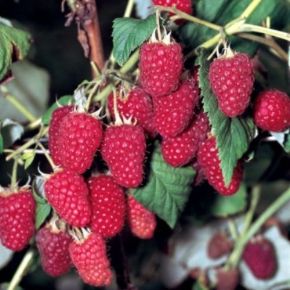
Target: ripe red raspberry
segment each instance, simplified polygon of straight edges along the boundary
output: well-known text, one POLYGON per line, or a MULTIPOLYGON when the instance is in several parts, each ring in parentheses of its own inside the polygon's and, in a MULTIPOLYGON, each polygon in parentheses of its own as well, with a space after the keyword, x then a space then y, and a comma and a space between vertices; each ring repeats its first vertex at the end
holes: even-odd
POLYGON ((131 195, 129 195, 128 198, 128 218, 131 231, 133 234, 141 239, 149 239, 153 237, 157 222, 156 223, 156 218, 155 216, 152 212, 147 209, 140 203, 131 195))
POLYGON ((210 137, 202 143, 198 151, 198 162, 202 169, 210 185, 211 185, 222 195, 231 195, 237 192, 238 188, 239 189, 242 178, 242 170, 241 163, 239 163, 234 170, 233 176, 231 181, 229 185, 225 187, 225 185, 220 164, 220 160, 218 155, 218 151, 216 143, 216 139, 214 137, 210 137))
POLYGON ((272 278, 275 274, 277 270, 277 260, 275 250, 271 242, 263 237, 257 237, 249 242, 246 246, 243 253, 243 259, 251 271, 254 276, 259 279, 268 279, 272 278))
POLYGON ((57 157, 61 166, 64 168, 68 169, 80 174, 89 169, 93 161, 94 156, 101 143, 102 137, 102 125, 100 121, 92 116, 85 113, 71 112, 62 119, 59 129, 59 143, 60 147, 58 150, 59 156, 57 157))
POLYGON ((8 189, 4 189, 0 193, 0 242, 6 247, 14 251, 20 251, 25 248, 28 244, 34 233, 35 209, 35 202, 33 198, 31 190, 24 187, 17 190, 8 189))
POLYGON ((58 165, 60 164, 59 151, 60 146, 59 143, 59 130, 60 122, 61 124, 63 118, 73 110, 73 106, 62 106, 64 107, 60 107, 53 112, 51 120, 49 125, 49 129, 48 136, 49 136, 48 141, 48 145, 50 153, 51 156, 54 162, 58 165))
POLYGON ((140 70, 140 78, 141 84, 145 91, 151 95, 156 97, 161 96, 168 95, 178 87, 179 81, 181 75, 183 64, 183 59, 182 50, 180 45, 176 43, 151 42, 145 43, 141 46, 139 66, 140 70))
POLYGON ((199 145, 206 137, 209 130, 209 123, 206 114, 202 113, 197 115, 196 119, 192 123, 185 131, 176 137, 169 138, 165 138, 162 142, 161 146, 161 150, 164 160, 169 164, 174 167, 184 166, 190 162, 195 156, 198 149, 199 145))
MULTIPOLYGON (((145 91, 137 87, 132 89, 126 98, 122 99, 119 95, 117 102, 118 112, 123 116, 127 118, 133 117, 144 130, 149 133, 150 136, 154 136, 155 132, 155 127, 153 121, 153 105, 150 96, 145 93, 145 91)), ((108 101, 108 105, 111 115, 114 116, 113 107, 113 94, 110 94, 108 101)))
POLYGON ((73 241, 69 246, 69 251, 71 259, 74 265, 77 269, 80 276, 85 283, 98 287, 110 285, 112 280, 112 272, 110 268, 110 264, 106 252, 106 247, 104 239, 99 235, 95 233, 92 233, 82 241, 73 241))
POLYGON ((198 93, 198 89, 195 84, 192 80, 188 80, 181 85, 179 89, 170 95, 160 98, 154 98, 154 121, 156 128, 157 132, 163 137, 174 137, 178 135, 184 131, 188 126, 194 115, 194 109, 198 101, 199 97, 198 93))
POLYGON ((91 198, 92 214, 91 227, 94 232, 100 234, 102 237, 107 238, 113 237, 121 231, 124 225, 125 220, 126 204, 125 195, 123 189, 114 181, 113 177, 104 175, 101 175, 93 177, 89 180, 90 198, 91 198))
POLYGON ((109 126, 105 132, 104 140, 102 146, 101 153, 110 170, 112 175, 117 183, 123 187, 130 188, 138 187, 143 182, 143 165, 145 156, 146 144, 144 132, 141 127, 127 124, 115 125, 109 126))
POLYGON ((269 90, 260 93, 255 102, 254 107, 254 121, 257 126, 262 129, 265 130, 277 132, 283 131, 290 127, 290 99, 286 93, 276 90, 269 90))
POLYGON ((56 211, 62 219, 72 226, 78 227, 82 227, 88 225, 90 221, 91 217, 91 211, 89 202, 88 189, 83 177, 71 171, 67 170, 63 170, 55 173, 49 177, 44 186, 45 190, 46 197, 48 201, 56 211))
POLYGON ((69 245, 71 241, 71 237, 66 233, 62 230, 54 226, 48 224, 39 230, 36 235, 36 244, 40 255, 41 263, 42 267, 45 272, 51 276, 55 277, 60 276, 66 273, 70 270, 71 266, 71 261, 69 253, 69 245))
POLYGON ((178 9, 188 14, 192 14, 192 0, 153 0, 153 4, 155 5, 171 7, 175 6, 178 9))
POLYGON ((253 88, 254 78, 253 68, 251 60, 247 54, 240 53, 230 54, 230 56, 224 56, 217 58, 211 63, 209 71, 209 78, 211 87, 218 101, 219 108, 226 116, 235 117, 242 114, 248 106, 250 100, 250 96, 253 88))

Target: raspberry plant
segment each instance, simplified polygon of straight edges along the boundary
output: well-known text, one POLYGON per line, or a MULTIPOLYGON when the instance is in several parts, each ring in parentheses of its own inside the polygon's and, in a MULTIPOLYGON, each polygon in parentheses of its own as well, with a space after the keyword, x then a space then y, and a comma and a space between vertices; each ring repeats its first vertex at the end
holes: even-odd
POLYGON ((42 271, 56 279, 70 273, 78 275, 85 284, 113 289, 169 289, 238 289, 239 285, 247 289, 286 289, 289 285, 290 244, 288 236, 290 194, 289 185, 290 121, 289 74, 278 80, 275 76, 287 71, 289 55, 289 0, 225 0, 219 1, 195 0, 148 1, 149 10, 141 9, 142 1, 128 0, 124 16, 113 20, 112 52, 108 60, 104 59, 96 2, 92 0, 63 0, 62 5, 67 12, 67 25, 77 24, 78 39, 91 65, 91 79, 82 81, 70 95, 61 96, 44 114, 35 116, 9 89, 9 83, 14 77, 11 63, 23 60, 28 54, 34 36, 12 26, 9 21, 0 18, 0 95, 21 113, 26 121, 19 123, 10 119, 2 119, 0 130, 0 152, 4 163, 13 169, 1 173, 11 177, 9 182, 0 187, 0 245, 6 253, 25 251, 24 256, 12 277, 1 289, 16 290, 30 268, 30 276, 41 265, 42 271), (24 168, 29 177, 26 183, 19 177, 24 168), (141 18, 132 18, 134 6, 138 15, 148 14, 141 18), (282 181, 276 186, 276 179, 282 181))

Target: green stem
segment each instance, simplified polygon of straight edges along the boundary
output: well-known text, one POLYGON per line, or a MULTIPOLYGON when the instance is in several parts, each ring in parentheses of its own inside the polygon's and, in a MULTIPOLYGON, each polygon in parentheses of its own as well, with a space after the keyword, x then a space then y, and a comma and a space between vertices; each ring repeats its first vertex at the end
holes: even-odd
POLYGON ((39 142, 37 142, 37 144, 42 150, 46 158, 53 170, 57 167, 56 166, 52 159, 49 155, 46 148, 39 142))
POLYGON ((229 219, 228 222, 228 227, 231 235, 234 241, 235 240, 238 238, 239 234, 237 228, 237 227, 234 220, 233 219, 229 219))
MULTIPOLYGON (((136 64, 138 62, 139 56, 139 50, 136 50, 131 56, 127 62, 120 68, 120 72, 121 74, 125 74, 131 70, 136 64)), ((94 100, 97 101, 101 101, 107 97, 113 91, 114 85, 111 83, 109 83, 102 91, 95 96, 94 100)))
POLYGON ((6 100, 16 108, 28 121, 33 122, 37 119, 29 110, 27 110, 25 106, 14 96, 9 93, 8 89, 4 86, 0 86, 0 90, 3 94, 6 100))
POLYGON ((243 252, 244 248, 247 243, 260 229, 264 223, 288 201, 290 200, 290 188, 285 192, 270 206, 268 208, 252 225, 245 235, 241 237, 241 238, 237 243, 235 248, 228 260, 227 265, 228 267, 232 267, 235 268, 238 264, 243 252))
POLYGON ((32 138, 27 142, 21 146, 16 150, 10 154, 6 157, 6 161, 8 161, 15 157, 17 155, 21 153, 25 150, 27 149, 34 144, 37 143, 40 138, 46 135, 48 131, 48 127, 46 128, 42 128, 37 135, 32 138))
POLYGON ((25 275, 31 264, 34 256, 34 254, 33 250, 29 250, 25 255, 17 269, 7 289, 8 290, 15 290, 19 284, 24 275, 25 275))
POLYGON ((11 186, 14 190, 16 188, 17 184, 17 177, 18 163, 18 159, 17 156, 14 160, 12 169, 11 182, 11 186))
POLYGON ((248 18, 255 10, 261 2, 263 0, 252 0, 252 1, 240 16, 240 18, 248 18))

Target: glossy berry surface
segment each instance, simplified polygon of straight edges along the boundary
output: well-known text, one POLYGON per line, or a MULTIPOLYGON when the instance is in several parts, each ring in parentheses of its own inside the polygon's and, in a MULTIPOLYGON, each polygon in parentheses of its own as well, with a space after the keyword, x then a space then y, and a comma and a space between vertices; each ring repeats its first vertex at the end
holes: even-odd
POLYGON ((192 14, 192 0, 153 0, 153 4, 156 5, 162 6, 173 7, 175 6, 177 9, 182 11, 188 14, 192 14))
POLYGON ((157 222, 154 213, 153 213, 147 209, 140 203, 131 195, 129 195, 128 200, 128 215, 129 225, 132 233, 136 236, 141 239, 149 239, 153 237, 157 222))
POLYGON ((123 190, 114 180, 112 176, 103 175, 99 175, 94 177, 90 178, 89 182, 90 196, 91 201, 92 213, 91 227, 94 232, 100 234, 102 237, 107 238, 113 237, 121 231, 124 225, 125 220, 126 206, 125 194, 123 190))
POLYGON ((21 188, 15 192, 9 189, 5 189, 4 191, 0 192, 0 242, 6 247, 14 251, 20 251, 24 249, 28 244, 34 233, 35 223, 35 202, 32 193, 29 189, 25 188, 21 188))
POLYGON ((80 276, 85 283, 98 287, 111 285, 112 279, 112 273, 106 251, 106 247, 104 239, 99 235, 92 232, 84 241, 80 242, 73 241, 69 246, 70 257, 80 276))
POLYGON ((77 227, 82 227, 88 225, 90 221, 91 217, 91 210, 89 202, 88 189, 87 185, 82 176, 68 170, 63 170, 55 173, 49 177, 44 186, 45 190, 46 197, 48 201, 56 211, 62 219, 64 219, 69 225, 77 227))
POLYGON ((211 63, 209 71, 209 79, 211 87, 218 101, 219 108, 226 116, 235 117, 242 114, 248 106, 253 88, 254 78, 253 66, 250 58, 247 54, 237 53, 229 57, 224 56, 216 59, 211 63))
POLYGON ((170 94, 173 91, 177 89, 183 66, 183 57, 181 47, 179 44, 175 43, 167 44, 160 42, 154 43, 146 43, 141 46, 139 66, 140 70, 140 81, 143 88, 146 92, 152 96, 158 97, 170 94))
POLYGON ((145 156, 146 144, 144 130, 139 126, 129 125, 126 124, 117 126, 113 125, 108 127, 105 134, 101 152, 103 158, 107 164, 116 182, 121 186, 129 188, 137 187, 143 182, 143 165, 145 156))
POLYGON ((276 90, 268 90, 260 93, 255 102, 254 107, 254 121, 256 125, 260 128, 264 130, 276 132, 281 132, 285 130, 290 127, 290 99, 286 93, 276 90))

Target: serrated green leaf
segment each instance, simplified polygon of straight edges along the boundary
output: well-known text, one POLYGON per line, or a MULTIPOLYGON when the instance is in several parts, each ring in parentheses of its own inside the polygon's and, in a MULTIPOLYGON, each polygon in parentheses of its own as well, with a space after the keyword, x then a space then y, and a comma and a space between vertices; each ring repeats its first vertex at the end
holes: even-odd
POLYGON ((67 96, 64 96, 59 99, 46 111, 42 117, 42 122, 44 125, 48 125, 50 122, 53 112, 61 105, 66 105, 70 104, 73 100, 73 97, 69 95, 65 95, 67 96))
POLYGON ((130 54, 146 40, 150 37, 154 30, 156 26, 156 19, 155 15, 152 15, 147 18, 143 20, 139 19, 129 18, 118 18, 114 20, 113 25, 113 34, 112 32, 113 40, 113 54, 118 64, 121 65, 129 58, 130 54))
POLYGON ((212 214, 213 215, 219 217, 228 217, 228 216, 237 214, 241 212, 246 208, 247 204, 247 198, 246 189, 245 185, 242 184, 240 188, 236 194, 232 196, 227 196, 227 197, 219 195, 216 199, 210 210, 212 214))
POLYGON ((26 56, 30 47, 30 38, 29 34, 21 30, 8 26, 4 24, 0 23, 0 44, 1 42, 0 51, 0 81, 6 76, 8 72, 13 61, 21 60, 26 56))
POLYGON ((35 225, 36 229, 39 229, 40 227, 44 222, 49 215, 51 211, 51 206, 47 203, 37 203, 36 208, 36 212, 35 225))
POLYGON ((192 186, 192 182, 195 175, 195 172, 192 166, 177 168, 172 167, 165 163, 160 152, 160 147, 156 145, 150 164, 151 168, 149 179, 146 185, 140 188, 134 189, 130 191, 138 201, 142 203, 147 208, 154 212, 172 228, 174 227, 180 214, 184 208, 186 202, 187 202, 192 186))
POLYGON ((226 186, 230 183, 233 173, 238 161, 247 150, 250 143, 254 136, 255 128, 253 121, 251 119, 235 118, 227 118, 219 109, 217 100, 211 89, 208 78, 209 64, 204 50, 201 50, 197 61, 199 66, 199 83, 201 90, 203 107, 209 118, 212 128, 213 133, 216 137, 220 161, 221 159, 221 168, 226 186))

